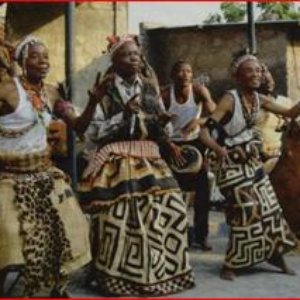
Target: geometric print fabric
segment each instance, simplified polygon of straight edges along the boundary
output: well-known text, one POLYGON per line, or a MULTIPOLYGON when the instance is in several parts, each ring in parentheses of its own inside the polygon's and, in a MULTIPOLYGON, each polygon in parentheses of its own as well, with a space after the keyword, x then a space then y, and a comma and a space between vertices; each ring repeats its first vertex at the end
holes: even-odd
POLYGON ((226 216, 227 222, 230 227, 230 240, 226 254, 225 263, 226 267, 237 269, 251 266, 258 263, 269 259, 275 254, 287 252, 296 246, 296 240, 289 228, 282 214, 282 210, 280 206, 268 176, 264 172, 255 141, 246 145, 233 147, 228 149, 229 157, 218 171, 217 178, 222 193, 226 199, 227 206, 226 211, 226 216), (244 158, 239 160, 239 157, 244 158))
POLYGON ((161 195, 152 194, 140 196, 135 196, 130 200, 120 201, 99 214, 99 249, 96 259, 96 267, 99 272, 97 278, 104 293, 123 295, 162 295, 176 292, 194 286, 194 281, 188 259, 186 207, 179 192, 169 192, 161 195))

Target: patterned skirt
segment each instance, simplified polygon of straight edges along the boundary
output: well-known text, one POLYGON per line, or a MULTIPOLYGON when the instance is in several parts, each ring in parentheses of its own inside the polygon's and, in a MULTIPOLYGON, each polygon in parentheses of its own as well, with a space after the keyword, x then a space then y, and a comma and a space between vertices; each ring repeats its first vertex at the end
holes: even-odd
POLYGON ((268 176, 265 174, 259 153, 258 145, 256 141, 251 142, 236 146, 228 149, 229 159, 223 162, 222 168, 217 168, 217 164, 212 155, 209 158, 210 163, 217 176, 217 181, 222 193, 226 199, 227 208, 226 213, 227 222, 230 227, 230 239, 225 260, 226 267, 237 269, 251 266, 269 259, 274 255, 282 254, 290 250, 296 246, 296 240, 294 236, 291 232, 282 214, 282 210, 280 206, 268 176))
POLYGON ((0 269, 17 265, 22 265, 23 276, 25 288, 24 295, 29 296, 34 295, 46 287, 50 288, 55 285, 59 286, 59 281, 69 273, 88 263, 90 259, 89 232, 88 223, 80 208, 79 204, 75 198, 64 173, 52 166, 48 159, 48 152, 31 155, 0 154, 0 192, 1 196, 0 207, 0 269))
MULTIPOLYGON (((82 207, 88 212, 96 214, 98 223, 96 239, 98 250, 94 259, 97 272, 97 277, 102 293, 107 294, 130 296, 159 296, 178 292, 194 286, 194 280, 189 262, 187 239, 187 218, 186 207, 177 184, 165 162, 161 159, 156 145, 150 142, 134 142, 136 148, 134 152, 127 147, 128 156, 124 154, 126 146, 122 144, 123 153, 119 151, 110 152, 98 173, 83 180, 80 186, 82 207), (144 151, 139 152, 138 147, 144 147, 144 151)), ((126 144, 131 148, 133 145, 126 144)))

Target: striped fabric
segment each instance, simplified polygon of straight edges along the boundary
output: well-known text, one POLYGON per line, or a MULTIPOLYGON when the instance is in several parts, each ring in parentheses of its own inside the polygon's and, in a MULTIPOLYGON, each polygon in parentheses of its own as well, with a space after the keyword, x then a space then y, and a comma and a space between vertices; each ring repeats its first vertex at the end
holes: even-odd
POLYGON ((24 173, 41 171, 45 170, 52 165, 52 164, 49 158, 49 154, 48 149, 40 152, 34 153, 22 154, 16 153, 0 152, 0 172, 24 173))
POLYGON ((148 158, 160 158, 160 154, 158 146, 154 142, 150 141, 120 141, 122 142, 117 142, 109 144, 105 146, 99 150, 92 151, 89 156, 89 163, 83 174, 83 178, 91 177, 95 177, 102 167, 104 163, 108 158, 110 154, 114 154, 123 156, 127 156, 143 158, 143 157, 148 158))

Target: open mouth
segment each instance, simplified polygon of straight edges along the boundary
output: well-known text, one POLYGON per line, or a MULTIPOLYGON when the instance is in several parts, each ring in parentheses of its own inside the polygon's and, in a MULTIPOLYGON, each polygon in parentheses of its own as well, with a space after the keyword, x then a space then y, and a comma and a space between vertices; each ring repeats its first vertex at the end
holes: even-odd
POLYGON ((40 73, 45 74, 49 72, 49 67, 44 67, 46 68, 42 67, 44 68, 39 68, 35 70, 40 73))

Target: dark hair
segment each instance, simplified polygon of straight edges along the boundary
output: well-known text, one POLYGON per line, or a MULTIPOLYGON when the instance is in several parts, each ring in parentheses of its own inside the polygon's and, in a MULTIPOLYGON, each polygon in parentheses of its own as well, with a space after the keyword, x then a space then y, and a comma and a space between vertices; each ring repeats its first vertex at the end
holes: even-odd
POLYGON ((171 69, 170 76, 172 78, 174 78, 175 75, 181 67, 182 65, 187 64, 191 66, 191 65, 187 60, 183 60, 184 59, 180 60, 177 60, 179 61, 175 62, 171 69))

